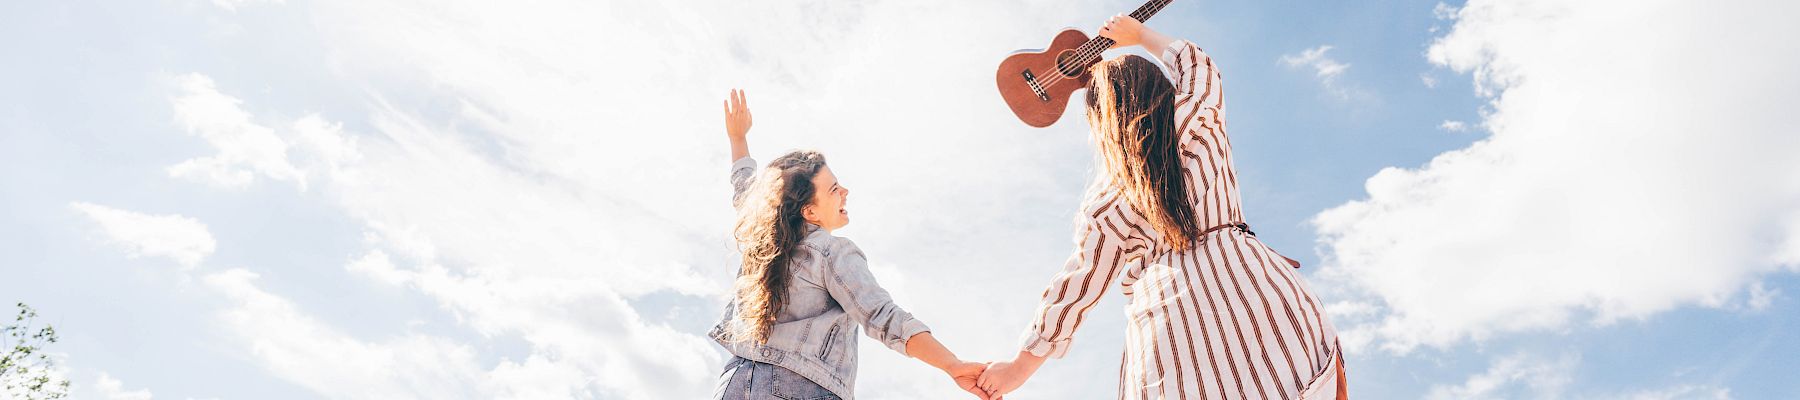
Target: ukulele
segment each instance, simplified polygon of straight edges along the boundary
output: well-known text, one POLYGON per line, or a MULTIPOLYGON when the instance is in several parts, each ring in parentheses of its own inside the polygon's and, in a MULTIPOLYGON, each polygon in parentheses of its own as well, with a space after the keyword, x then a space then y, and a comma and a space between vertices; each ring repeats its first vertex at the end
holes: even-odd
MULTIPOLYGON (((1101 53, 1113 45, 1115 41, 1102 37, 1089 38, 1079 30, 1070 28, 1059 32, 1046 49, 1031 49, 1015 51, 1000 63, 996 77, 997 85, 1001 96, 1015 115, 1026 124, 1035 127, 1047 127, 1060 119, 1072 95, 1076 90, 1085 88, 1090 79, 1089 68, 1100 60, 1101 53)), ((1173 0, 1149 0, 1131 13, 1131 17, 1141 22, 1146 21, 1173 0)))

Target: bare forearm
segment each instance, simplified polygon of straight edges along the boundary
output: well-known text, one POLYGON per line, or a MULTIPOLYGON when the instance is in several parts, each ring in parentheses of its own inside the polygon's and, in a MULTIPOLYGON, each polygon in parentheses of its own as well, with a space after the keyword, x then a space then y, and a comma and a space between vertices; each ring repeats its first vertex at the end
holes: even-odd
POLYGON ((1147 27, 1141 30, 1141 46, 1154 57, 1162 57, 1169 44, 1174 40, 1170 37, 1147 27))
POLYGON ((907 340, 906 347, 907 355, 920 360, 932 366, 942 370, 960 362, 957 356, 933 337, 930 332, 923 332, 913 336, 907 340))
POLYGON ((1028 376, 1041 366, 1047 358, 1034 355, 1028 352, 1020 351, 1013 361, 1013 364, 1021 367, 1027 376, 1028 376))
POLYGON ((745 157, 749 156, 747 138, 742 136, 734 136, 730 138, 730 150, 731 152, 730 161, 734 162, 745 157))

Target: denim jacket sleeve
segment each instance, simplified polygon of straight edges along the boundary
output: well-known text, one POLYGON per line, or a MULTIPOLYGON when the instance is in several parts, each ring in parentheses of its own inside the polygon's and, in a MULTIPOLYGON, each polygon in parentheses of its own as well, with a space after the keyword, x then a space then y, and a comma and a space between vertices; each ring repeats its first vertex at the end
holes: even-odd
POLYGON ((733 191, 732 204, 734 208, 740 207, 745 193, 753 182, 756 170, 756 161, 750 157, 746 156, 734 161, 731 167, 730 181, 733 187, 733 191))
POLYGON ((823 285, 834 299, 838 301, 853 320, 862 324, 868 336, 882 342, 885 346, 906 355, 906 343, 914 335, 929 331, 928 327, 896 304, 885 289, 879 286, 869 269, 866 256, 854 243, 847 239, 835 238, 826 254, 827 263, 823 269, 825 277, 823 285))

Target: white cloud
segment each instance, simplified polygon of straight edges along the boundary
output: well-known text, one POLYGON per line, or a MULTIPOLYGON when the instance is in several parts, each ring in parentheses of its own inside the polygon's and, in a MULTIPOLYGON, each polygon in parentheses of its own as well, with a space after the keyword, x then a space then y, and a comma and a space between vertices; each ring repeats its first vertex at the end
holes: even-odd
POLYGON ((1681 399, 1698 400, 1702 399, 1725 400, 1733 398, 1728 388, 1722 388, 1705 385, 1680 384, 1668 387, 1655 389, 1648 389, 1627 394, 1618 398, 1629 400, 1666 400, 1681 399))
POLYGON ((1572 354, 1550 357, 1526 353, 1515 353, 1492 360, 1487 369, 1470 375, 1459 384, 1440 384, 1431 386, 1423 397, 1427 399, 1449 399, 1470 400, 1493 399, 1560 399, 1567 398, 1590 399, 1649 400, 1687 399, 1731 399, 1730 389, 1716 386, 1681 382, 1667 384, 1645 384, 1679 379, 1650 380, 1638 383, 1635 387, 1650 386, 1654 387, 1616 392, 1572 385, 1582 380, 1579 369, 1580 357, 1572 354))
MULTIPOLYGON (((1334 97, 1340 100, 1349 100, 1353 97, 1366 95, 1362 90, 1352 88, 1340 81, 1342 74, 1351 66, 1338 61, 1325 54, 1334 47, 1326 44, 1310 49, 1304 50, 1298 53, 1284 55, 1279 59, 1280 63, 1291 68, 1311 69, 1323 88, 1334 97)), ((1426 80, 1427 85, 1434 85, 1434 81, 1426 80)))
MULTIPOLYGON (((640 217, 590 207, 561 187, 537 182, 493 163, 453 136, 440 136, 409 115, 397 113, 377 122, 387 136, 368 142, 344 133, 340 125, 311 114, 294 122, 296 155, 308 173, 316 173, 347 212, 368 222, 370 245, 377 248, 345 268, 387 284, 406 285, 433 297, 482 336, 517 335, 534 345, 525 363, 503 362, 494 367, 497 381, 487 381, 470 344, 437 337, 408 334, 384 341, 367 341, 345 335, 329 323, 296 311, 290 301, 255 288, 253 273, 237 269, 205 278, 208 283, 239 305, 222 319, 255 359, 277 376, 333 398, 436 398, 468 396, 529 397, 549 391, 568 398, 601 391, 627 398, 686 397, 708 386, 705 372, 720 364, 713 346, 693 332, 680 332, 642 321, 623 298, 664 290, 711 298, 724 286, 672 264, 640 269, 619 251, 627 245, 679 254, 681 237, 653 239, 666 245, 646 246, 627 235, 651 238, 662 234, 640 217), (402 271, 383 249, 395 251, 420 265, 402 271), (346 362, 334 349, 353 349, 358 356, 346 362), (621 231, 621 223, 632 223, 650 233, 621 231), (440 265, 440 259, 463 266, 454 270, 440 265), (355 363, 356 368, 334 368, 336 363, 355 363), (545 379, 561 380, 554 385, 543 385, 545 379), (528 388, 506 382, 533 383, 528 388)), ((218 112, 242 113, 236 102, 218 112)))
POLYGON ((1444 20, 1453 21, 1457 19, 1459 9, 1446 3, 1438 2, 1433 8, 1432 12, 1434 17, 1440 20, 1444 20))
POLYGON ((240 6, 255 3, 272 3, 279 4, 284 2, 284 0, 211 0, 211 3, 220 8, 230 11, 235 11, 240 6))
POLYGON ((1475 1, 1455 11, 1455 27, 1433 43, 1428 54, 1432 62, 1473 75, 1479 94, 1491 96, 1491 110, 1480 124, 1492 136, 1463 149, 1447 152, 1418 168, 1387 168, 1366 181, 1368 197, 1321 212, 1314 218, 1326 262, 1319 274, 1340 297, 1378 301, 1386 312, 1370 317, 1339 320, 1347 332, 1368 332, 1370 343, 1400 352, 1422 345, 1444 346, 1499 334, 1562 328, 1578 322, 1603 324, 1625 318, 1644 318, 1681 305, 1724 307, 1763 275, 1779 269, 1800 230, 1775 218, 1800 213, 1800 139, 1787 105, 1800 103, 1800 84, 1789 71, 1800 70, 1800 44, 1759 39, 1800 35, 1800 27, 1779 19, 1800 4, 1706 4, 1672 1, 1475 1))
POLYGON ((98 394, 100 399, 109 400, 150 400, 153 398, 152 393, 148 389, 126 390, 123 383, 102 371, 96 378, 93 384, 94 389, 98 394))
POLYGON ((1749 287, 1747 291, 1747 297, 1744 301, 1744 307, 1752 311, 1761 311, 1767 309, 1773 302, 1777 298, 1781 295, 1780 288, 1768 288, 1761 282, 1753 282, 1749 287))
POLYGON ((167 171, 172 176, 227 187, 243 187, 253 182, 258 174, 270 179, 294 181, 303 191, 306 185, 306 177, 287 160, 287 145, 272 129, 253 122, 249 114, 240 108, 240 99, 220 93, 211 78, 197 74, 189 74, 175 78, 183 94, 173 99, 174 112, 178 120, 190 134, 202 138, 218 151, 215 155, 190 159, 169 167, 167 171))
POLYGON ((1446 131, 1455 132, 1466 132, 1468 129, 1467 123, 1461 121, 1445 120, 1440 124, 1439 128, 1446 131))
POLYGON ((108 241, 124 249, 131 258, 150 257, 165 257, 178 263, 184 270, 196 267, 215 250, 216 242, 205 225, 194 219, 179 215, 149 215, 83 202, 70 203, 71 208, 81 213, 97 224, 108 241))
POLYGON ((1486 371, 1472 375, 1459 385, 1433 385, 1424 397, 1428 399, 1462 399, 1466 400, 1520 398, 1549 399, 1560 398, 1573 379, 1574 370, 1579 361, 1578 357, 1571 355, 1550 359, 1524 354, 1516 354, 1496 359, 1486 371))
POLYGON ((1780 219, 1780 231, 1785 233, 1785 239, 1777 246, 1777 250, 1771 255, 1770 261, 1783 265, 1791 270, 1800 271, 1800 211, 1792 211, 1780 219))
POLYGON ((482 372, 474 361, 474 349, 442 338, 416 334, 403 335, 380 342, 358 340, 297 309, 291 301, 264 291, 255 285, 257 275, 242 269, 232 269, 203 277, 207 286, 233 303, 219 317, 227 335, 249 350, 254 359, 277 376, 330 398, 406 399, 411 398, 464 398, 476 392, 482 372))

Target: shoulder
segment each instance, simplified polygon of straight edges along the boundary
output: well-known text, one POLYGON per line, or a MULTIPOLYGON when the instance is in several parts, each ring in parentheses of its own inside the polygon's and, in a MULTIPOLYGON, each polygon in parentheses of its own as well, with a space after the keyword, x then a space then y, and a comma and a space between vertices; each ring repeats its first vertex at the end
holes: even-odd
POLYGON ((817 229, 812 232, 804 239, 801 247, 807 249, 802 252, 813 252, 828 264, 834 265, 841 261, 853 256, 858 258, 863 257, 862 250, 850 239, 834 235, 822 229, 817 229))
POLYGON ((859 268, 866 269, 867 260, 858 246, 851 239, 835 236, 821 229, 809 234, 798 247, 794 256, 795 263, 806 272, 800 273, 807 276, 809 280, 823 285, 834 276, 846 273, 852 273, 859 268))

